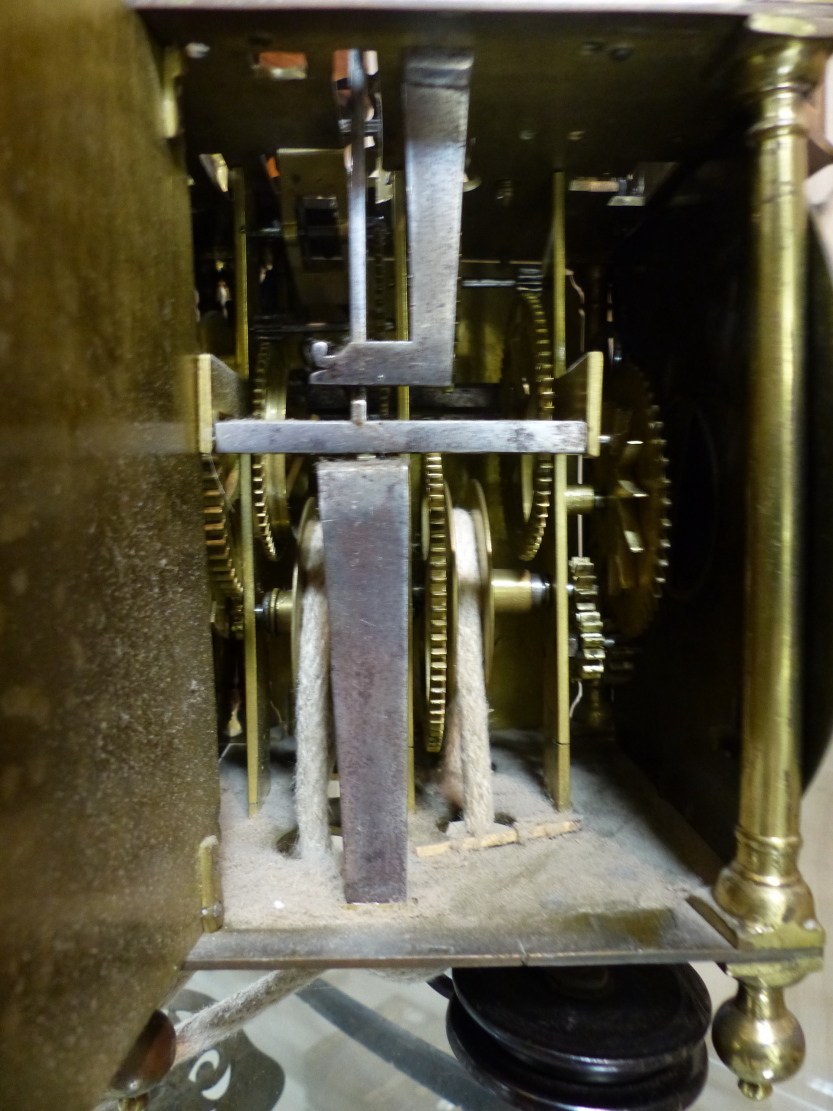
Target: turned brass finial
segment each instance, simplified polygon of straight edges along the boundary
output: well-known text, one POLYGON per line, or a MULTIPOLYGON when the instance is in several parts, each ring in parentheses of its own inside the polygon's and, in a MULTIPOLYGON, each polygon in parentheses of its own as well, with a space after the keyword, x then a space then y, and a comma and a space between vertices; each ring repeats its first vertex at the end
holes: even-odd
POLYGON ((766 985, 756 980, 748 982, 740 980, 736 997, 725 1002, 718 1010, 713 1023, 713 1041, 719 1057, 739 1077, 738 1086, 746 1097, 755 1100, 764 1099, 772 1093, 772 1084, 792 1077, 802 1065, 805 1054, 805 1039, 797 1018, 786 1008, 783 987, 766 985))

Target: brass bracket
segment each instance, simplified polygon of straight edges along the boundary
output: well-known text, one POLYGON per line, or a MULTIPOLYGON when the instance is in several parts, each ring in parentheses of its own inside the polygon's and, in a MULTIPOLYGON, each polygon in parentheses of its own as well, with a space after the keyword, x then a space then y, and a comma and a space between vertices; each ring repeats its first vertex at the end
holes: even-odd
POLYGON ((214 449, 214 421, 221 418, 235 419, 247 415, 245 400, 245 387, 239 375, 213 354, 203 353, 196 356, 196 375, 198 450, 203 454, 211 454, 214 449))
POLYGON ((782 949, 818 951, 801 955, 801 960, 810 959, 819 961, 817 967, 821 967, 821 955, 825 940, 825 931, 815 919, 809 919, 804 922, 784 922, 772 928, 756 927, 728 914, 717 905, 711 892, 690 895, 687 901, 710 925, 737 949, 742 951, 782 949))
POLYGON ((588 351, 572 364, 562 376, 556 379, 554 413, 557 419, 585 421, 587 426, 587 441, 584 456, 597 457, 600 452, 604 355, 602 351, 588 351))
POLYGON ((198 872, 202 906, 201 915, 204 932, 211 933, 221 929, 224 921, 224 909, 219 862, 219 839, 215 834, 202 839, 198 852, 198 872))

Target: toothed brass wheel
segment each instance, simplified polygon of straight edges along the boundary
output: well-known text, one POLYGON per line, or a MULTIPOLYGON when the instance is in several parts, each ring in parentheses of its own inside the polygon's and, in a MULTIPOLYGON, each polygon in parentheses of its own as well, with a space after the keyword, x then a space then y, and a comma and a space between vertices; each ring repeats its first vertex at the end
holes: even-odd
POLYGON ((449 492, 443 476, 442 456, 436 452, 423 457, 422 546, 425 569, 424 622, 425 745, 429 752, 440 752, 443 741, 447 700, 450 684, 450 661, 452 657, 450 630, 450 615, 453 609, 453 575, 454 563, 453 522, 449 492))
MULTIPOLYGON (((539 296, 528 290, 519 290, 517 303, 507 332, 502 369, 502 407, 504 416, 510 419, 551 419, 553 412, 553 360, 547 324, 539 296)), ((505 455, 500 458, 504 513, 507 532, 519 558, 524 561, 532 560, 539 549, 545 532, 553 491, 553 460, 550 454, 533 455, 505 455)))
POLYGON ((575 639, 575 653, 572 657, 571 677, 580 682, 593 682, 602 680, 605 668, 605 640, 602 621, 598 608, 598 590, 595 572, 592 561, 588 557, 576 556, 571 559, 569 565, 569 575, 572 588, 570 609, 572 632, 575 639))
MULTIPOLYGON (((237 636, 242 636, 242 619, 243 587, 239 532, 239 456, 217 455, 202 455, 204 535, 210 575, 215 591, 232 605, 230 629, 237 636)), ((214 626, 220 631, 227 627, 219 612, 214 626)))
MULTIPOLYGON (((253 455, 252 464, 253 511, 255 528, 268 558, 274 561, 278 559, 281 548, 290 531, 288 457, 283 454, 253 455)), ((285 420, 287 413, 287 395, 288 373, 285 354, 271 341, 262 341, 259 348, 252 390, 253 415, 256 419, 285 420)))
POLYGON ((594 467, 593 483, 600 508, 590 516, 591 548, 599 572, 604 609, 625 636, 634 637, 643 632, 652 619, 666 579, 670 504, 662 424, 649 386, 638 369, 627 362, 606 374, 602 423, 603 447, 594 467))

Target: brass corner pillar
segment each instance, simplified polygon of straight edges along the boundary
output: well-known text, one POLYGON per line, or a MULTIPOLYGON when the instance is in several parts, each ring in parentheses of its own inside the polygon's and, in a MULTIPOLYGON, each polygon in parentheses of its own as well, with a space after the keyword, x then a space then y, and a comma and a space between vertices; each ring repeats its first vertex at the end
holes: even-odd
POLYGON ((740 981, 738 996, 719 1010, 713 1035, 719 1055, 738 1074, 743 1094, 759 1100, 770 1093, 772 1082, 791 1077, 803 1061, 803 1037, 794 1017, 783 1006, 783 988, 818 966, 818 953, 825 936, 815 917, 812 894, 799 872, 801 779, 799 766, 801 634, 800 621, 805 282, 807 216, 802 186, 807 173, 806 134, 801 112, 805 96, 821 77, 827 50, 816 41, 760 35, 746 61, 746 89, 759 110, 749 136, 755 149, 755 179, 752 209, 754 262, 749 415, 742 769, 736 856, 715 883, 714 898, 744 948, 813 950, 784 963, 730 968, 740 981))

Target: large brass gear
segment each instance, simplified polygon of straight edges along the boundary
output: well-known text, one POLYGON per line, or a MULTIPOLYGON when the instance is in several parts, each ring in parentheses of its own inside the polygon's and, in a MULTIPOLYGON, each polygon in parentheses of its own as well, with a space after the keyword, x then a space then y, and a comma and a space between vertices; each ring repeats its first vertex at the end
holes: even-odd
POLYGON ((571 675, 574 679, 581 682, 599 682, 604 675, 606 651, 602 619, 598 607, 598 589, 594 566, 589 557, 577 556, 570 559, 569 574, 571 589, 571 617, 572 631, 575 638, 575 653, 572 657, 571 675))
POLYGON ((242 562, 240 553, 236 504, 239 498, 239 456, 202 455, 204 536, 211 578, 219 594, 232 604, 231 630, 238 636, 242 636, 242 613, 243 595, 242 562))
POLYGON ((444 479, 442 457, 439 453, 428 453, 423 458, 422 543, 425 568, 424 637, 425 747, 430 752, 440 752, 443 741, 447 701, 450 684, 451 639, 450 634, 450 613, 453 609, 453 523, 449 491, 444 479))
MULTIPOLYGON (((256 530, 268 558, 273 561, 278 559, 280 546, 290 531, 289 490, 287 475, 287 456, 283 454, 253 455, 252 461, 253 515, 256 530)), ((288 377, 286 361, 282 352, 271 341, 262 341, 259 348, 252 389, 253 416, 257 419, 282 420, 286 418, 288 377)))
MULTIPOLYGON (((553 414, 553 358, 547 323, 539 296, 534 291, 521 289, 507 332, 502 368, 502 405, 504 417, 518 419, 551 419, 553 414)), ((500 458, 504 511, 507 532, 519 558, 524 561, 532 560, 540 548, 546 527, 553 491, 553 460, 550 454, 534 455, 505 455, 500 458)))
POLYGON ((654 614, 666 577, 669 522, 668 515, 669 501, 664 439, 658 410, 647 382, 635 365, 625 362, 606 375, 602 423, 603 447, 594 469, 593 483, 599 508, 592 514, 593 552, 600 571, 603 605, 622 634, 631 639, 644 631, 654 614))

